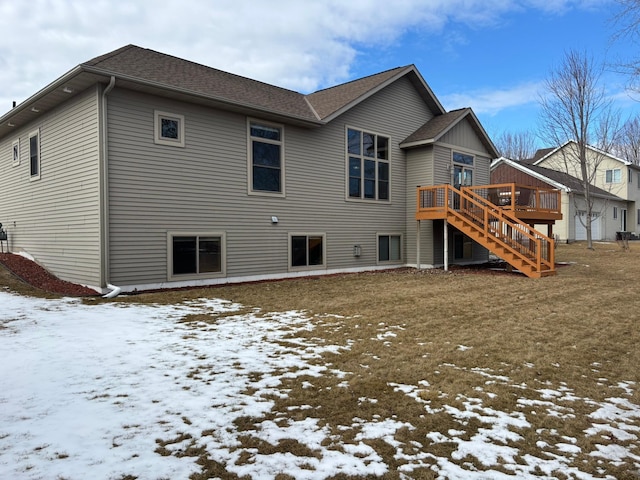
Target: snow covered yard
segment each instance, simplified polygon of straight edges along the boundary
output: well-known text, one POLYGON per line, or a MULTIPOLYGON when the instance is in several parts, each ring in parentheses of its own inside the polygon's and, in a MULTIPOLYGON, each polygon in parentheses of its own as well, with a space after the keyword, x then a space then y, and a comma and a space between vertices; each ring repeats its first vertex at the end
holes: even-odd
MULTIPOLYGON (((322 479, 339 475, 390 478, 484 479, 522 478, 640 478, 640 406, 631 400, 638 387, 635 378, 612 383, 605 377, 597 381, 611 395, 599 400, 577 395, 569 383, 546 381, 539 385, 514 381, 507 372, 537 368, 534 364, 507 365, 500 371, 480 365, 474 368, 444 361, 434 370, 417 371, 416 382, 393 381, 393 372, 386 372, 381 388, 363 393, 355 384, 405 332, 401 320, 373 326, 378 334, 370 339, 383 353, 370 352, 370 362, 358 373, 337 368, 333 361, 355 349, 357 339, 344 334, 339 342, 313 332, 321 328, 340 332, 347 323, 358 329, 359 318, 308 314, 302 311, 265 312, 220 299, 200 298, 173 305, 113 302, 87 305, 76 299, 36 299, 0 291, 1 318, 0 329, 0 479, 185 479, 189 478, 322 479), (349 421, 335 420, 318 404, 297 403, 296 387, 311 399, 324 395, 355 396, 349 421), (448 392, 445 379, 461 375, 472 384, 466 394, 448 392), (564 427, 580 420, 587 426, 577 435, 564 427), (507 401, 500 402, 496 391, 509 393, 507 401), (379 406, 407 403, 406 409, 379 406)), ((455 355, 468 355, 470 346, 452 345, 455 355)), ((420 344, 425 357, 431 355, 429 344, 420 344)), ((596 375, 600 365, 591 365, 596 375)))

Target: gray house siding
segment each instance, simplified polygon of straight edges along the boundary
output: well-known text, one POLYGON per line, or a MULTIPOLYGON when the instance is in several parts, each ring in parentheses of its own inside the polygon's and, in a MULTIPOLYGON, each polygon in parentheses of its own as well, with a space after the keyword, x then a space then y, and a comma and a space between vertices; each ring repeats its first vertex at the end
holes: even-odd
MULTIPOLYGON (((407 233, 407 264, 416 266, 418 261, 417 236, 418 223, 415 218, 417 203, 417 187, 434 185, 434 150, 432 145, 408 150, 406 153, 407 163, 406 217, 407 233)), ((432 250, 433 252, 432 237, 433 226, 431 221, 421 221, 419 225, 420 231, 420 265, 432 265, 433 261, 432 250)))
POLYGON ((39 116, 35 112, 33 122, 0 140, 1 163, 0 172, 0 220, 9 234, 11 251, 28 253, 60 278, 95 287, 100 287, 100 210, 98 118, 98 88, 91 88, 63 104, 53 111, 39 116), (40 178, 33 181, 30 176, 29 134, 39 129, 40 153, 40 178), (11 150, 12 142, 20 138, 20 165, 12 166, 11 150))
POLYGON ((323 127, 310 129, 284 125, 285 197, 273 197, 248 194, 247 139, 247 116, 235 114, 136 93, 116 88, 109 94, 109 195, 110 279, 113 284, 135 286, 155 285, 167 281, 167 231, 221 232, 226 235, 226 278, 286 274, 289 261, 288 247, 290 233, 325 233, 327 270, 368 268, 377 264, 376 234, 401 234, 406 241, 406 173, 405 155, 397 145, 433 115, 409 81, 400 79, 323 127), (354 201, 346 198, 346 126, 390 137, 391 198, 389 202, 354 201), (154 109, 185 116, 185 148, 156 145, 153 140, 154 109), (354 258, 353 245, 361 245, 362 256, 354 258), (271 223, 272 215, 278 217, 278 224, 271 223))

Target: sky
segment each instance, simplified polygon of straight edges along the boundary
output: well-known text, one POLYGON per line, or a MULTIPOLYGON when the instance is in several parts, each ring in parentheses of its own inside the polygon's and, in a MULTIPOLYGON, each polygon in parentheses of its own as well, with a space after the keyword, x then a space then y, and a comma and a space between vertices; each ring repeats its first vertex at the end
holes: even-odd
MULTIPOLYGON (((343 344, 330 344, 320 338, 295 336, 297 332, 367 320, 324 314, 309 315, 299 311, 266 312, 224 300, 201 298, 174 305, 136 304, 116 301, 91 305, 79 299, 37 299, 0 291, 3 315, 0 319, 0 477, 20 480, 136 478, 140 480, 185 479, 199 472, 198 457, 183 454, 192 444, 239 477, 260 480, 273 480, 281 473, 300 480, 320 480, 341 475, 377 477, 395 468, 407 479, 420 467, 435 473, 437 479, 494 480, 536 480, 557 478, 556 471, 577 480, 614 479, 609 475, 593 475, 583 455, 593 459, 594 464, 628 465, 639 470, 640 405, 632 402, 638 383, 632 379, 612 382, 601 376, 597 384, 609 386, 611 394, 600 400, 579 396, 567 382, 516 383, 503 373, 479 366, 470 370, 472 395, 450 396, 451 404, 435 410, 428 399, 441 387, 441 376, 465 368, 444 362, 438 371, 428 372, 415 384, 388 383, 394 392, 418 403, 426 416, 433 413, 447 416, 419 443, 405 433, 414 428, 415 412, 368 415, 354 410, 352 419, 332 428, 311 405, 291 403, 286 411, 275 411, 273 398, 288 398, 286 379, 302 378, 303 388, 314 389, 321 376, 334 376, 338 388, 347 388, 358 378, 321 360, 324 353, 341 355, 357 342, 346 337, 343 344), (492 404, 491 384, 507 385, 522 397, 492 404), (561 424, 574 422, 578 414, 586 427, 577 439, 564 431, 561 424), (293 453, 245 445, 278 445, 281 440, 300 444, 293 453), (546 415, 548 428, 535 429, 528 418, 546 415), (388 458, 392 450, 395 466, 386 465, 381 454, 388 458), (538 440, 523 453, 518 450, 533 438, 538 440)), ((380 347, 392 347, 398 326, 393 319, 378 325, 380 347)), ((364 410, 388 393, 374 391, 357 400, 364 410)), ((461 356, 473 347, 458 345, 461 356)), ((512 368, 540 368, 531 363, 512 368)))
MULTIPOLYGON (((611 42, 616 26, 611 22, 617 7, 615 0, 398 0, 391 3, 385 0, 272 0, 264 3, 251 0, 182 0, 178 2, 91 0, 32 0, 28 2, 0 0, 0 115, 11 109, 13 100, 20 103, 80 63, 131 43, 303 93, 307 93, 399 66, 414 64, 447 110, 471 106, 492 138, 504 132, 540 132, 539 99, 551 71, 558 68, 566 51, 574 48, 591 56, 595 62, 609 63, 634 52, 628 41, 611 42)), ((608 69, 603 75, 601 84, 625 118, 640 113, 640 94, 634 95, 624 89, 628 79, 608 69)))

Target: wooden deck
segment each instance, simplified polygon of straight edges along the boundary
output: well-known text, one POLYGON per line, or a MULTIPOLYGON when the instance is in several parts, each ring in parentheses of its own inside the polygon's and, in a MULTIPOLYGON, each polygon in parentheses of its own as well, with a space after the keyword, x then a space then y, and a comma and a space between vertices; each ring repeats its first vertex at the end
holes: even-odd
POLYGON ((418 187, 416 220, 444 220, 528 276, 534 278, 556 274, 554 254, 555 244, 551 234, 546 235, 534 228, 534 224, 547 224, 550 230, 555 221, 561 219, 560 191, 512 184, 467 187, 463 187, 459 190, 449 185, 442 185, 430 187, 418 187))
MULTIPOLYGON (((561 206, 561 192, 558 190, 539 188, 515 184, 498 184, 494 185, 488 185, 464 187, 460 190, 468 190, 480 197, 484 198, 487 202, 508 212, 512 215, 528 224, 552 224, 562 219, 561 206)), ((431 187, 418 187, 418 197, 416 215, 416 219, 420 220, 429 219, 445 219, 447 215, 447 209, 448 205, 445 201, 445 192, 442 185, 431 187)))

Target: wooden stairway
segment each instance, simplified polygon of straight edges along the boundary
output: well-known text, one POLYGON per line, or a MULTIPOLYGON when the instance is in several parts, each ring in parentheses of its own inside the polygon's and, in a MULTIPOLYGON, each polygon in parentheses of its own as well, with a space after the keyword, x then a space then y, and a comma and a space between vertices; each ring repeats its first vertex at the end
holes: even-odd
POLYGON ((459 190, 449 185, 419 188, 417 220, 444 218, 454 227, 529 277, 538 278, 556 274, 554 254, 554 240, 520 221, 510 212, 492 203, 469 188, 463 187, 459 190))

